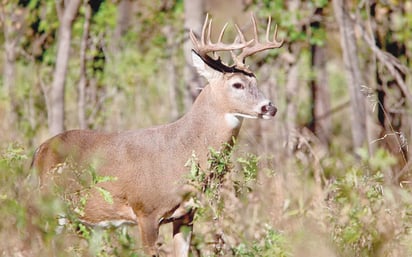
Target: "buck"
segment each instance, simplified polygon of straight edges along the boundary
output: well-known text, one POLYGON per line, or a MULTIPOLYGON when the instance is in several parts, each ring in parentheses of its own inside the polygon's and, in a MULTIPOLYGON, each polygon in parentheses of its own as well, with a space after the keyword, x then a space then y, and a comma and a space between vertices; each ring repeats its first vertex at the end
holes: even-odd
POLYGON ((145 251, 152 256, 159 256, 156 244, 160 224, 173 222, 173 246, 175 256, 188 256, 191 236, 184 227, 192 228, 192 220, 194 212, 187 197, 192 189, 184 183, 189 171, 185 165, 194 152, 201 168, 207 168, 209 148, 219 149, 227 143, 231 144, 238 134, 244 118, 255 118, 269 119, 275 116, 277 110, 258 88, 255 76, 245 64, 245 58, 263 50, 279 48, 283 42, 277 40, 277 26, 270 41, 270 17, 267 25, 266 42, 259 42, 256 21, 252 14, 254 38, 247 42, 239 26, 235 25, 238 36, 232 44, 223 43, 222 40, 227 24, 222 29, 216 43, 210 42, 212 20, 206 17, 199 40, 190 30, 190 37, 194 46, 192 53, 193 64, 199 74, 205 77, 208 83, 201 91, 190 110, 182 117, 173 123, 140 130, 110 133, 85 130, 73 130, 64 132, 49 139, 38 147, 34 155, 32 166, 39 172, 42 189, 49 183, 53 172, 58 165, 70 159, 80 166, 89 165, 93 160, 97 175, 111 177, 116 179, 101 182, 98 186, 111 194, 112 202, 107 201, 97 189, 90 188, 81 221, 92 226, 118 225, 124 223, 137 224, 140 230, 141 238, 145 251), (230 66, 223 63, 220 58, 216 58, 219 51, 230 51, 234 64, 230 66), (213 52, 213 57, 208 55, 213 52))

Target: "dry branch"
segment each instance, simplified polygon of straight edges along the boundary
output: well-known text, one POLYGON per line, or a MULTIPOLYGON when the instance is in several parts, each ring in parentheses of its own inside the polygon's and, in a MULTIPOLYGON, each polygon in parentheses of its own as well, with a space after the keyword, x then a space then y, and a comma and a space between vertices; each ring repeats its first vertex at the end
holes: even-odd
POLYGON ((412 95, 407 86, 402 76, 403 74, 407 74, 410 70, 404 65, 394 56, 390 53, 379 48, 375 43, 374 39, 366 30, 363 25, 358 22, 353 18, 352 19, 359 29, 364 40, 381 63, 384 64, 390 73, 395 79, 400 88, 405 95, 409 102, 412 104, 412 95))

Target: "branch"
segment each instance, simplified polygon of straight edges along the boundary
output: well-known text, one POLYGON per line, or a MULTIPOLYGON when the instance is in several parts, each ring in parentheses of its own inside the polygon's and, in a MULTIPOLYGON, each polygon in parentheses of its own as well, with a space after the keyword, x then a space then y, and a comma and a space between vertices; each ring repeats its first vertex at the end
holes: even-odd
POLYGON ((62 20, 64 11, 63 8, 63 1, 61 0, 55 0, 56 6, 56 10, 58 18, 61 23, 62 20))
POLYGON ((117 92, 117 90, 114 91, 114 92, 103 94, 94 105, 94 106, 92 109, 92 111, 89 116, 87 120, 88 122, 86 123, 91 124, 95 121, 95 120, 98 113, 102 108, 102 107, 106 100, 111 98, 115 96, 117 92))
POLYGON ((363 25, 358 22, 352 17, 351 18, 360 30, 363 39, 369 46, 372 51, 376 56, 381 63, 384 64, 390 73, 395 79, 400 88, 410 103, 412 104, 412 95, 407 86, 404 79, 403 80, 402 74, 405 74, 409 72, 409 69, 405 66, 394 56, 392 54, 381 49, 376 46, 373 36, 369 35, 363 25))
POLYGON ((50 92, 50 88, 47 87, 43 79, 42 78, 41 74, 38 69, 37 73, 39 74, 38 79, 39 77, 39 83, 45 100, 46 108, 48 116, 51 111, 51 104, 49 96, 50 92))
POLYGON ((326 112, 321 115, 315 117, 315 120, 320 120, 325 119, 342 110, 349 106, 350 106, 350 100, 348 100, 340 104, 326 112))

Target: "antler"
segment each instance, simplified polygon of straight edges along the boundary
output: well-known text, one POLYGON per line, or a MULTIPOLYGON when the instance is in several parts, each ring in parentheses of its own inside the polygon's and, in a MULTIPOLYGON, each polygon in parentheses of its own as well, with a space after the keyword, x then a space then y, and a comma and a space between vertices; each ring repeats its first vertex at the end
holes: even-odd
POLYGON ((212 23, 212 19, 209 20, 209 15, 207 14, 203 25, 200 43, 197 38, 191 29, 190 33, 190 37, 193 43, 195 51, 201 56, 204 57, 209 53, 212 52, 214 53, 218 51, 229 51, 236 50, 244 48, 249 45, 253 42, 253 40, 246 42, 246 39, 240 43, 233 42, 232 44, 226 44, 222 43, 222 39, 228 23, 225 24, 220 33, 217 43, 212 43, 210 38, 211 32, 212 23))
MULTIPOLYGON (((280 48, 284 41, 277 41, 276 36, 277 38, 277 24, 275 27, 272 42, 269 37, 271 22, 271 18, 269 15, 268 22, 266 33, 266 42, 264 43, 259 42, 258 31, 256 20, 254 15, 252 13, 251 17, 253 25, 254 31, 254 38, 252 41, 256 42, 252 45, 248 44, 243 48, 241 53, 237 56, 232 52, 232 57, 237 67, 245 67, 245 58, 256 53, 269 49, 280 48)), ((244 35, 241 31, 239 27, 235 24, 239 37, 241 44, 246 42, 244 35)))
MULTIPOLYGON (((219 51, 231 51, 233 61, 235 65, 231 67, 236 67, 239 69, 248 70, 245 64, 245 58, 258 52, 264 51, 264 50, 282 47, 283 41, 277 41, 277 24, 271 41, 269 37, 271 22, 271 17, 269 17, 266 32, 266 43, 259 42, 257 23, 253 13, 251 18, 252 20, 254 31, 254 37, 251 41, 246 41, 245 37, 239 27, 235 24, 238 36, 232 44, 226 44, 222 43, 223 36, 228 24, 225 24, 220 33, 217 43, 212 43, 210 37, 211 35, 212 19, 209 19, 209 15, 207 13, 202 29, 200 42, 191 29, 190 33, 190 37, 193 43, 195 51, 202 57, 207 58, 207 54, 211 52, 215 54, 219 51), (236 56, 232 50, 239 50, 242 49, 240 54, 236 56)), ((220 59, 214 61, 217 61, 221 64, 220 59)))

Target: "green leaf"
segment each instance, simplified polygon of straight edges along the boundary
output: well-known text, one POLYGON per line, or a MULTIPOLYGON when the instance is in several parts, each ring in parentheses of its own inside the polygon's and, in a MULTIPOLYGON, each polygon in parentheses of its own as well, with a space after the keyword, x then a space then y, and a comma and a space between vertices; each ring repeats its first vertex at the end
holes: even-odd
POLYGON ((113 198, 110 192, 100 187, 96 186, 95 188, 101 193, 105 201, 109 203, 109 204, 113 204, 113 198))
POLYGON ((90 231, 84 224, 80 223, 78 225, 78 230, 82 236, 86 239, 90 239, 91 238, 91 234, 90 231))

